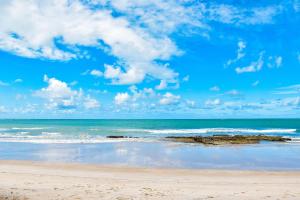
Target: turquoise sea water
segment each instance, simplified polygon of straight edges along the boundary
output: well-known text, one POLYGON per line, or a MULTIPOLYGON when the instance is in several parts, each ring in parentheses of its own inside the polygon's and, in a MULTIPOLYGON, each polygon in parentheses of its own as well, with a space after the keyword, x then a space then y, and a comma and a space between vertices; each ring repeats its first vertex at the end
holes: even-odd
POLYGON ((96 143, 107 142, 106 136, 111 135, 120 135, 138 137, 144 141, 148 141, 152 139, 156 140, 169 135, 199 135, 230 134, 257 134, 278 135, 293 138, 295 142, 300 138, 300 119, 264 119, 250 120, 243 120, 0 120, 0 141, 7 142, 20 142, 43 143, 96 143))
POLYGON ((232 120, 224 120, 0 120, 0 159, 39 160, 50 161, 129 165, 138 166, 175 167, 192 168, 261 169, 283 169, 300 170, 300 119, 254 119, 232 120), (282 143, 264 143, 252 145, 222 146, 206 146, 199 144, 183 144, 163 140, 163 136, 180 135, 186 136, 193 135, 215 135, 217 134, 227 134, 234 135, 253 134, 278 135, 291 138, 292 142, 282 143), (125 139, 106 139, 107 135, 119 135, 137 137, 125 139))

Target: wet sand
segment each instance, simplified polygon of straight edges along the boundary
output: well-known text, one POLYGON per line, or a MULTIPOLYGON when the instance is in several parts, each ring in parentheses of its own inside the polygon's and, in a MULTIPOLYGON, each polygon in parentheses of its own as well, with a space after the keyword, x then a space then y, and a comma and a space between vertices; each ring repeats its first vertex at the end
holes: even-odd
POLYGON ((261 199, 300 199, 300 171, 264 171, 212 170, 201 170, 140 168, 117 166, 94 165, 51 163, 23 161, 0 161, 0 200, 5 199, 16 199, 41 200, 66 199, 70 200, 79 199, 115 199, 119 200, 132 199, 214 199, 220 200, 261 199))

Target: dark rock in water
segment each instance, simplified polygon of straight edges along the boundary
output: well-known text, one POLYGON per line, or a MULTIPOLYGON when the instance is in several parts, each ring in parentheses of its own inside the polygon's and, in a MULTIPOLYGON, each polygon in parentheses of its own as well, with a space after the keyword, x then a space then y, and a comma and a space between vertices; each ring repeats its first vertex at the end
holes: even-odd
POLYGON ((120 138, 125 138, 125 136, 107 136, 107 138, 117 139, 120 138))
POLYGON ((236 135, 232 136, 228 135, 215 135, 213 136, 201 137, 203 136, 182 137, 172 136, 166 137, 166 139, 178 142, 191 143, 200 143, 208 145, 213 145, 234 144, 255 144, 260 142, 261 141, 266 141, 283 142, 292 140, 289 138, 285 138, 281 136, 276 136, 256 135, 246 135, 248 136, 240 135, 236 135))
POLYGON ((129 138, 136 138, 138 137, 124 136, 106 136, 106 138, 115 139, 129 138))

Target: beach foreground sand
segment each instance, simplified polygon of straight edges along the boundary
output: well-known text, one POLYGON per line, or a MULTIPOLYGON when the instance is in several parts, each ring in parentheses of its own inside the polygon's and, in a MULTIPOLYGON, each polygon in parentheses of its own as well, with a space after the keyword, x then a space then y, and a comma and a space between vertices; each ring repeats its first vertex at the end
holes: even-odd
POLYGON ((223 200, 248 199, 300 199, 300 172, 240 171, 206 170, 153 169, 110 166, 85 165, 77 164, 61 164, 19 161, 0 161, 0 200, 5 199, 31 199, 35 200, 74 199, 116 199, 120 200, 131 199, 217 199, 223 200))

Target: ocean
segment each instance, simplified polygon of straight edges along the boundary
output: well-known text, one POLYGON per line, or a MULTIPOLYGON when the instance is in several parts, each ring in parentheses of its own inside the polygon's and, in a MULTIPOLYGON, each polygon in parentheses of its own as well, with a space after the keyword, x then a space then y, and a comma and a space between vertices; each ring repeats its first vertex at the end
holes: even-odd
POLYGON ((218 119, 192 120, 188 119, 180 120, 166 120, 160 119, 152 120, 59 120, 0 120, 0 159, 9 160, 31 160, 61 162, 71 162, 126 165, 132 166, 155 167, 194 168, 253 169, 296 170, 300 169, 300 119, 218 119), (291 138, 291 142, 281 143, 273 143, 263 142, 259 144, 241 145, 207 146, 199 144, 187 144, 172 142, 163 139, 167 136, 205 136, 218 134, 241 135, 256 135, 260 134, 282 136, 291 138), (131 138, 110 139, 106 136, 130 136, 131 138))

